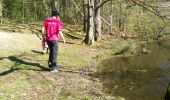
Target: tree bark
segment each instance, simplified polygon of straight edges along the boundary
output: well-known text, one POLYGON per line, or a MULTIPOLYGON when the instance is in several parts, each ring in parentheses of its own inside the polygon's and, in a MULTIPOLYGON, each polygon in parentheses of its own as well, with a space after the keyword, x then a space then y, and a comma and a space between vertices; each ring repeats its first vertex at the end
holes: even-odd
POLYGON ((57 7, 57 1, 55 0, 51 0, 51 9, 56 9, 57 7))
POLYGON ((94 0, 88 0, 88 28, 87 26, 88 30, 88 34, 87 32, 85 39, 85 43, 91 45, 94 43, 94 0))
POLYGON ((102 0, 95 0, 95 6, 94 19, 95 35, 95 41, 97 41, 101 35, 101 21, 100 8, 98 8, 101 4, 102 0), (96 9, 97 8, 99 9, 96 9))
POLYGON ((43 0, 43 4, 45 9, 45 16, 50 16, 49 13, 48 8, 48 4, 47 6, 46 0, 43 0))
POLYGON ((84 0, 83 3, 83 12, 84 16, 83 29, 84 32, 87 33, 87 9, 86 9, 88 5, 88 1, 86 0, 84 0))
POLYGON ((38 12, 36 8, 37 8, 37 4, 35 0, 33 3, 34 9, 35 13, 36 11, 35 16, 36 21, 38 18, 38 12))
POLYGON ((2 14, 3 10, 3 2, 4 1, 0 0, 0 22, 2 25, 2 20, 3 12, 2 14))
POLYGON ((22 17, 24 23, 25 15, 25 0, 23 0, 23 4, 22 7, 23 5, 22 10, 22 17))
MULTIPOLYGON (((113 1, 111 1, 111 5, 110 18, 110 25, 114 24, 113 23, 113 1)), ((112 26, 110 26, 110 33, 113 34, 112 26)))
POLYGON ((125 20, 122 9, 122 4, 120 2, 119 7, 120 11, 118 12, 120 12, 119 17, 119 24, 118 22, 119 29, 120 31, 124 31, 124 20, 125 20))

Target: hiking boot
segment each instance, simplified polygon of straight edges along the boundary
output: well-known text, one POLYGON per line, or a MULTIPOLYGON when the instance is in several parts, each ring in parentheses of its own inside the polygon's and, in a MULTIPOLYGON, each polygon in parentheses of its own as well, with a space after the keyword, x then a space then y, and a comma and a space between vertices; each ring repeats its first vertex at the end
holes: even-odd
POLYGON ((60 72, 56 69, 52 69, 49 71, 53 73, 56 72, 54 73, 60 72))

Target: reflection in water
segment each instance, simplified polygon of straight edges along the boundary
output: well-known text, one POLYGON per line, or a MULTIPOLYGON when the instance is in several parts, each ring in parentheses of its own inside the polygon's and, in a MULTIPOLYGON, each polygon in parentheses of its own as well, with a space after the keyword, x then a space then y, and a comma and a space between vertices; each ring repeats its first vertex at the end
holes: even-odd
POLYGON ((168 60, 161 64, 159 67, 165 69, 170 67, 170 59, 168 59, 168 60))
POLYGON ((102 62, 98 67, 98 71, 96 75, 99 77, 103 85, 103 89, 106 93, 111 94, 115 96, 121 96, 125 98, 127 100, 163 100, 164 96, 166 92, 166 88, 170 80, 170 44, 168 44, 168 40, 163 46, 161 45, 153 44, 149 44, 150 50, 151 48, 152 53, 147 55, 143 54, 128 58, 129 57, 123 57, 107 59, 103 61, 102 62))

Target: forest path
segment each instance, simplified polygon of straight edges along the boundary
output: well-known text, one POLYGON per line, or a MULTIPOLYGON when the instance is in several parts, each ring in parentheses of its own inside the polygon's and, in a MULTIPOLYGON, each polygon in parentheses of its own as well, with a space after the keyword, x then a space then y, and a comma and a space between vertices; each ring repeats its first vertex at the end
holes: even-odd
POLYGON ((41 40, 34 34, 30 34, 14 33, 4 32, 0 32, 0 44, 1 48, 10 50, 14 50, 19 51, 17 50, 26 51, 34 49, 41 48, 41 40))

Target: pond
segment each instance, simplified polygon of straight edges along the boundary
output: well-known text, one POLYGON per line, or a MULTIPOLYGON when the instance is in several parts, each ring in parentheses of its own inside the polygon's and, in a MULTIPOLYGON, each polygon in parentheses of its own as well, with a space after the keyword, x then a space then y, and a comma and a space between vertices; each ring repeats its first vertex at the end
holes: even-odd
POLYGON ((95 76, 99 78, 102 83, 103 87, 103 91, 108 94, 113 96, 122 97, 126 100, 163 100, 163 99, 165 95, 167 86, 170 80, 170 41, 168 40, 160 44, 155 43, 149 44, 147 46, 151 51, 151 53, 147 54, 139 54, 135 56, 129 57, 115 57, 103 60, 100 64, 99 64, 97 73, 95 73, 95 76))

